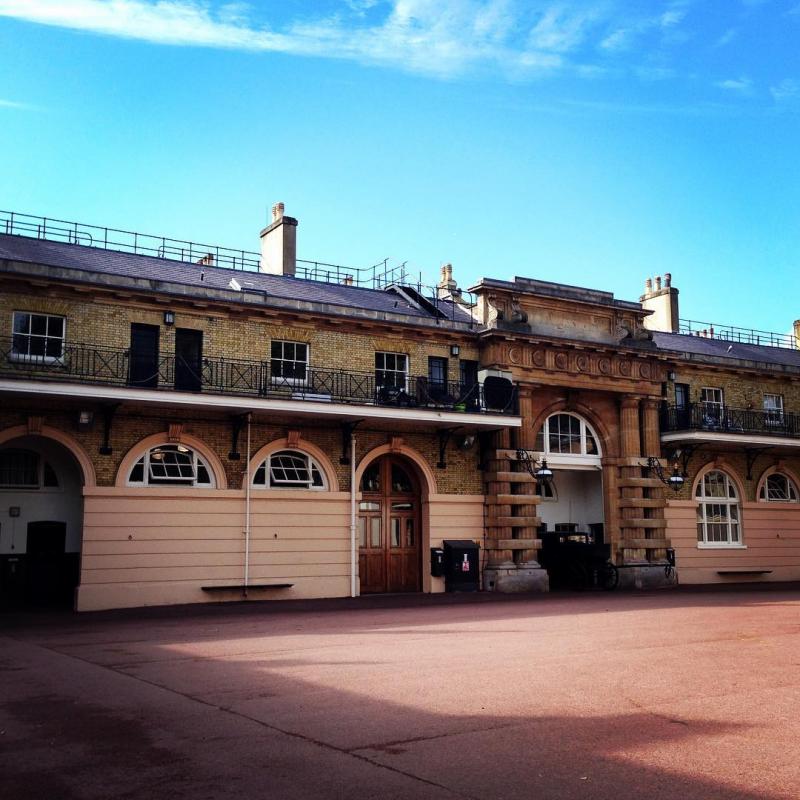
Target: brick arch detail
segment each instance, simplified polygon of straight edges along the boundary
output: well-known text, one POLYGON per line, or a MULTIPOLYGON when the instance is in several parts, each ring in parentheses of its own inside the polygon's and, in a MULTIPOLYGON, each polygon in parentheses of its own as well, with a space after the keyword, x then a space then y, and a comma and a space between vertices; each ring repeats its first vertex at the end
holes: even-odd
POLYGON ((314 459, 325 474, 327 491, 334 492, 340 492, 339 484, 335 469, 332 462, 325 452, 312 443, 302 438, 295 445, 290 445, 287 438, 283 437, 272 441, 260 448, 251 458, 248 475, 252 476, 260 464, 270 455, 281 450, 294 450, 306 453, 314 459))
POLYGON ((546 419, 552 415, 560 412, 571 413, 583 417, 593 430, 594 434, 600 439, 601 447, 601 457, 613 456, 617 455, 617 449, 606 425, 591 409, 582 403, 576 403, 568 405, 564 399, 555 401, 541 411, 534 420, 531 426, 534 436, 538 434, 546 419))
POLYGON ((697 473, 691 487, 690 499, 696 501, 696 492, 700 482, 707 473, 714 470, 718 470, 727 474, 734 484, 738 495, 737 499, 740 504, 747 501, 747 497, 744 484, 741 479, 735 467, 724 459, 717 459, 708 462, 698 469, 697 473))
POLYGON ((88 454, 81 444, 70 435, 60 430, 44 424, 38 432, 31 432, 26 425, 19 425, 0 431, 0 446, 14 439, 31 436, 53 440, 60 444, 71 453, 77 462, 82 474, 84 488, 96 487, 96 475, 94 467, 88 454))
POLYGON ((141 440, 129 449, 123 458, 117 471, 115 482, 115 486, 123 488, 127 486, 127 477, 136 461, 148 450, 159 445, 178 443, 194 450, 201 455, 214 475, 215 488, 220 489, 227 489, 227 477, 224 467, 216 453, 201 440, 188 434, 181 434, 179 442, 170 442, 166 432, 151 435, 141 440))
POLYGON ((393 448, 389 443, 374 448, 363 456, 356 469, 355 480, 355 486, 359 488, 364 471, 376 459, 384 455, 399 455, 404 456, 414 464, 423 479, 422 494, 424 498, 431 494, 437 494, 436 478, 425 458, 416 450, 404 444, 393 448))
POLYGON ((768 476, 778 473, 786 475, 794 484, 796 488, 800 491, 800 481, 794 471, 787 467, 783 466, 772 465, 764 470, 758 479, 755 484, 755 489, 754 500, 759 502, 759 497, 762 486, 768 476))

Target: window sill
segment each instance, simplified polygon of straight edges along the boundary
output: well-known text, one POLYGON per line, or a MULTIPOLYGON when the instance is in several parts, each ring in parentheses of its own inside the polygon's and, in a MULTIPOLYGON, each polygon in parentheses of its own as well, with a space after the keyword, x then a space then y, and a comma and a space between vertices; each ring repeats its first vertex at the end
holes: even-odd
POLYGON ((717 543, 697 542, 697 549, 709 549, 713 550, 726 549, 735 549, 742 550, 747 549, 747 545, 730 543, 717 543))
POLYGON ((30 355, 11 352, 7 355, 8 361, 24 363, 48 365, 60 365, 65 366, 65 360, 63 356, 59 357, 30 355))

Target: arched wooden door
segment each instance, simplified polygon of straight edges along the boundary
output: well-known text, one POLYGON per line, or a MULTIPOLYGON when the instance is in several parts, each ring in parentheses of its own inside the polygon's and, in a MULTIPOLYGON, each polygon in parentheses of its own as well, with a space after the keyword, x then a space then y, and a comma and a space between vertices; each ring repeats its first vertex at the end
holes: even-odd
POLYGON ((359 544, 359 570, 361 593, 416 592, 421 590, 421 503, 419 482, 410 465, 402 459, 385 455, 370 464, 363 474, 360 487, 362 496, 359 506, 358 526, 359 544))

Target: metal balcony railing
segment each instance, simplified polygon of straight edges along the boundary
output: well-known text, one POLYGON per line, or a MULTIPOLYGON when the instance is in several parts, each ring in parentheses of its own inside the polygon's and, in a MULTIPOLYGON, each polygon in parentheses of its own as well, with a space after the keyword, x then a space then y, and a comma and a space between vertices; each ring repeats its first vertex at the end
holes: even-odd
POLYGON ((424 376, 409 376, 380 380, 372 373, 310 367, 296 369, 292 377, 273 370, 272 362, 231 358, 202 358, 195 362, 173 355, 153 357, 132 354, 130 350, 90 344, 48 343, 49 354, 27 354, 29 347, 28 336, 0 337, 0 378, 72 382, 108 386, 121 386, 143 389, 183 391, 324 403, 329 402, 404 408, 435 408, 458 412, 508 414, 517 414, 517 392, 515 386, 487 391, 480 383, 435 382, 424 376))
POLYGON ((699 431, 782 436, 787 437, 800 437, 800 415, 776 410, 762 410, 721 407, 714 404, 694 403, 685 408, 669 406, 662 409, 660 425, 662 433, 682 431, 699 431))

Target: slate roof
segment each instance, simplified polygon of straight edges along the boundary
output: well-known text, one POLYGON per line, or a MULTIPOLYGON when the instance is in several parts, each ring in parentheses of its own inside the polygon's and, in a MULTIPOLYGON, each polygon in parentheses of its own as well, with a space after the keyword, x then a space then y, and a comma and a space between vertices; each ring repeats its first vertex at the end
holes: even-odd
MULTIPOLYGON (((398 294, 388 291, 247 271, 205 266, 199 264, 74 244, 13 235, 0 235, 0 258, 91 273, 167 282, 202 289, 230 290, 229 283, 233 277, 246 290, 265 292, 272 297, 404 315, 411 318, 433 320, 436 315, 425 310, 420 310, 398 294)), ((456 307, 456 321, 469 322, 468 315, 456 307)), ((446 313, 451 316, 449 305, 446 313)))
POLYGON ((654 342, 659 348, 715 360, 733 360, 753 362, 764 365, 796 368, 800 369, 800 350, 742 343, 718 338, 709 338, 686 334, 659 333, 655 332, 653 338, 654 342))

